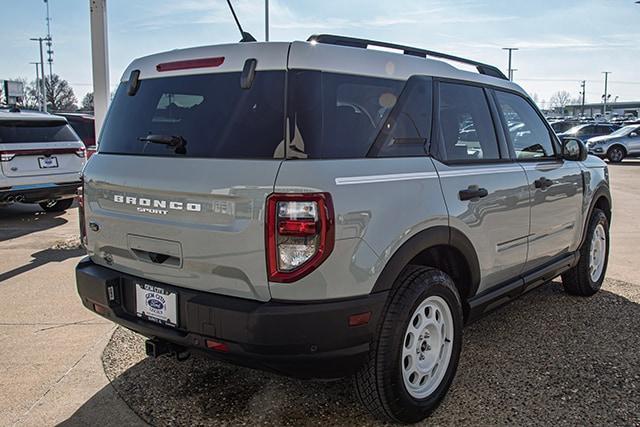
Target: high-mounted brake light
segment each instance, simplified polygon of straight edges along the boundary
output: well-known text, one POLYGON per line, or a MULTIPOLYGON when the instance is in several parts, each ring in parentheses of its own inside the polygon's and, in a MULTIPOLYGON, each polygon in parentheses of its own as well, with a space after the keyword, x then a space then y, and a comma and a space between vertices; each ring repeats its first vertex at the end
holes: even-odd
POLYGON ((224 63, 225 57, 214 57, 210 58, 203 58, 197 59, 176 61, 164 63, 161 63, 156 66, 156 70, 159 72, 171 71, 189 69, 199 68, 214 67, 218 67, 224 63))
POLYGON ((320 193, 282 194, 276 193, 269 196, 267 200, 266 227, 266 240, 268 273, 270 281, 288 283, 295 281, 315 270, 329 255, 333 249, 335 237, 334 222, 334 214, 331 196, 327 193, 320 193))

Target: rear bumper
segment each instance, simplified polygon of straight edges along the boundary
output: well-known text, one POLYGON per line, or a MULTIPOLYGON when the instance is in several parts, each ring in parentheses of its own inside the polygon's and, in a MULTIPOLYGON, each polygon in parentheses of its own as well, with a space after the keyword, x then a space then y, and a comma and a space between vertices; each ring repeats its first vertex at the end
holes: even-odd
POLYGON ((261 302, 196 291, 163 284, 155 284, 178 293, 178 328, 169 328, 135 316, 135 282, 153 283, 100 266, 85 258, 75 267, 78 292, 85 307, 96 312, 94 303, 103 307, 100 314, 118 324, 146 336, 187 348, 202 351, 215 358, 250 367, 273 371, 300 378, 340 378, 354 373, 363 363, 385 304, 387 293, 383 292, 352 299, 328 302, 298 303, 269 301, 261 302), (372 312, 369 324, 349 327, 350 315, 372 312), (209 350, 206 345, 207 338, 227 344, 229 351, 225 353, 209 350), (111 301, 108 295, 108 286, 113 288, 111 301))
POLYGON ((54 200, 71 198, 76 196, 78 189, 82 184, 80 181, 75 182, 56 184, 36 184, 32 185, 16 186, 5 188, 0 188, 0 203, 10 203, 15 201, 29 203, 33 203, 42 202, 50 200, 54 200))

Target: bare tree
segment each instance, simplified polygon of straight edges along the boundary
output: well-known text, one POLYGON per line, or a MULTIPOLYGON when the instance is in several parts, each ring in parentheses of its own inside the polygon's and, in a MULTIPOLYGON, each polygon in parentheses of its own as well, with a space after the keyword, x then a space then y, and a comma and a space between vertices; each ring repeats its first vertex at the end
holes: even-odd
POLYGON ((564 108, 571 103, 571 95, 568 91, 559 91, 552 95, 549 102, 551 107, 557 109, 564 111, 564 108))
POLYGON ((94 99, 93 92, 88 92, 83 98, 81 104, 81 109, 87 111, 93 111, 94 109, 94 99))
MULTIPOLYGON (((57 74, 53 74, 52 78, 45 77, 45 87, 47 106, 48 111, 73 111, 77 110, 77 98, 76 98, 72 88, 66 80, 60 78, 57 74)), ((40 84, 40 79, 30 85, 28 92, 28 97, 30 97, 37 100, 37 88, 40 84)))
POLYGON ((33 81, 30 83, 27 82, 25 78, 20 79, 24 82, 25 92, 25 97, 23 103, 23 108, 37 110, 40 108, 40 90, 39 81, 33 81))

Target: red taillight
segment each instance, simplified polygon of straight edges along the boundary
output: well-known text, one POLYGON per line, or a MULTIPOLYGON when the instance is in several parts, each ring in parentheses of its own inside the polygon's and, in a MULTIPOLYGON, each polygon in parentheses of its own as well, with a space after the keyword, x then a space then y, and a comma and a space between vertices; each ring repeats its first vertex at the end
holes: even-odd
POLYGON ((11 161, 16 155, 16 153, 14 152, 9 152, 3 151, 1 152, 0 153, 0 161, 5 162, 11 161))
POLYGON ((213 57, 211 58, 203 58, 197 59, 176 61, 164 63, 161 63, 156 66, 156 70, 159 72, 171 71, 197 68, 216 67, 222 65, 225 59, 224 57, 213 57))
POLYGON ((278 232, 280 235, 303 236, 313 236, 317 233, 316 226, 316 222, 309 220, 280 220, 278 223, 278 232))
POLYGON ((11 161, 14 157, 19 156, 49 156, 59 154, 69 154, 73 153, 81 157, 85 157, 85 148, 84 147, 80 148, 43 148, 27 149, 4 151, 0 151, 0 161, 11 161))
POLYGON ((315 270, 329 255, 333 249, 335 237, 334 224, 334 215, 331 197, 328 193, 290 194, 280 194, 276 193, 269 196, 267 200, 266 215, 266 239, 268 275, 270 281, 287 283, 295 281, 315 270))

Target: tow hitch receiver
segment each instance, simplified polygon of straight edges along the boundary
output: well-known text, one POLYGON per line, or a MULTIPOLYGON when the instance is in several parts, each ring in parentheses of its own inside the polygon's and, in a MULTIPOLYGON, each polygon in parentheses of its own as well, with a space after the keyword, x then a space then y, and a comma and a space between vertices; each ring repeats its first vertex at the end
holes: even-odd
POLYGON ((156 358, 165 354, 174 354, 178 361, 182 361, 187 360, 190 356, 190 352, 183 347, 172 344, 165 341, 154 339, 147 339, 145 342, 145 347, 146 355, 153 358, 156 358))

